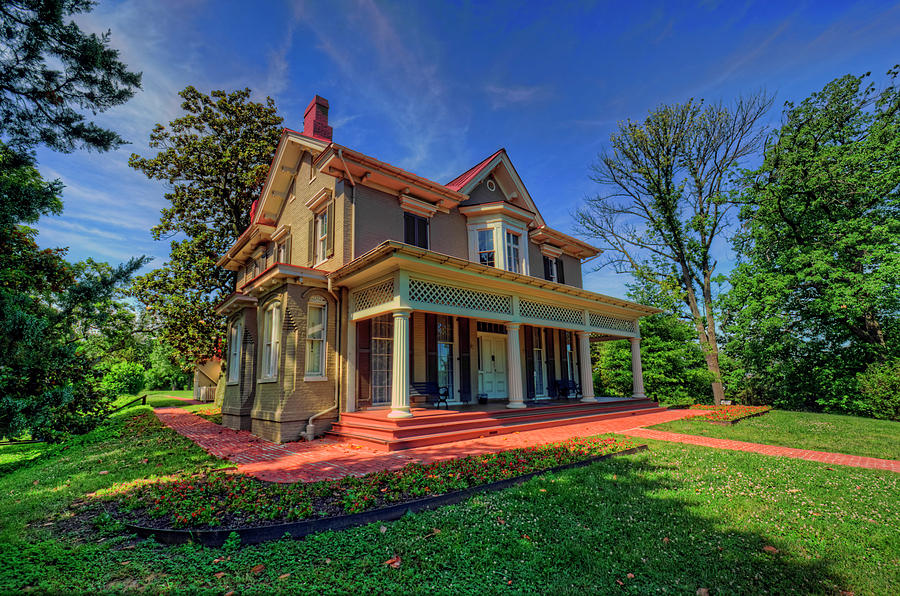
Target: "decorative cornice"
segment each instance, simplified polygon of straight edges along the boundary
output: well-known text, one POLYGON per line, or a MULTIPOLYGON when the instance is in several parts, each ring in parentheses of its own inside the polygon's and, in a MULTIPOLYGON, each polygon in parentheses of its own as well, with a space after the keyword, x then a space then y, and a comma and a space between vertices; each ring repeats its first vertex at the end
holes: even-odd
POLYGON ((399 195, 400 206, 403 211, 407 212, 427 218, 431 218, 439 209, 438 205, 427 202, 406 194, 399 195))
POLYGON ((312 197, 306 201, 305 206, 314 212, 318 211, 332 199, 332 189, 325 187, 312 197))

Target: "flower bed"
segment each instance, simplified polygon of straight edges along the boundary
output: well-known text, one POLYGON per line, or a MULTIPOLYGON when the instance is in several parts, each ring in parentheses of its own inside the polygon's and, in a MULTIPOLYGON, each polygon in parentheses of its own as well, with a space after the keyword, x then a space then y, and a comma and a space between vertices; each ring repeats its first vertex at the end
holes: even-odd
POLYGON ((726 406, 722 405, 718 406, 712 405, 692 405, 691 409, 708 411, 700 417, 712 422, 722 424, 733 424, 742 419, 757 416, 765 413, 771 410, 771 406, 750 406, 738 405, 726 406))
POLYGON ((155 528, 194 529, 257 527, 304 520, 343 516, 476 487, 635 448, 630 439, 598 436, 572 439, 562 442, 423 464, 409 464, 398 470, 377 472, 363 476, 314 483, 280 484, 265 483, 245 475, 218 473, 186 480, 149 483, 120 490, 108 496, 118 517, 127 524, 155 528))

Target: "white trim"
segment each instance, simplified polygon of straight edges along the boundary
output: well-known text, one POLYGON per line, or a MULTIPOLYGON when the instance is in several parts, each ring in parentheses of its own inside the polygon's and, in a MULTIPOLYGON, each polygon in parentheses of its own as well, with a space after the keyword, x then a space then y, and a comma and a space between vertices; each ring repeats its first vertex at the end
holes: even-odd
POLYGON ((305 206, 315 213, 317 214, 326 208, 328 203, 332 198, 332 191, 329 187, 324 187, 317 193, 315 195, 305 202, 305 206))
POLYGON ((315 379, 327 379, 327 339, 328 317, 328 306, 326 302, 313 299, 322 297, 312 297, 307 304, 306 336, 304 340, 304 380, 315 379), (310 342, 319 342, 319 346, 320 350, 317 365, 315 369, 310 370, 310 362, 306 360, 310 353, 310 342), (313 308, 321 310, 321 323, 318 330, 311 330, 310 325, 310 314, 313 308), (310 333, 320 332, 322 337, 314 338, 310 337, 310 333))
POLYGON ((328 381, 328 377, 326 376, 304 376, 303 379, 304 382, 317 382, 328 381))

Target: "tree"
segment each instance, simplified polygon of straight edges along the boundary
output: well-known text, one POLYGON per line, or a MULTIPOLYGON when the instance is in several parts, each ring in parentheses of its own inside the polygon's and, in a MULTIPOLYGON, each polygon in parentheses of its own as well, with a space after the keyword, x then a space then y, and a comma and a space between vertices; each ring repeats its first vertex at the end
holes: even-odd
MULTIPOLYGON (((639 281, 629 286, 628 298, 661 308, 664 312, 641 319, 641 355, 644 366, 644 380, 645 392, 649 398, 671 405, 684 405, 698 403, 708 403, 712 402, 711 383, 712 377, 706 366, 703 352, 694 339, 696 332, 692 323, 679 314, 682 309, 678 307, 672 293, 639 281)), ((595 343, 592 348, 597 366, 594 372, 595 384, 599 386, 602 395, 630 395, 632 390, 631 349, 629 341, 617 340, 595 343)))
POLYGON ((96 113, 126 102, 140 86, 142 74, 131 72, 118 58, 118 51, 109 47, 110 34, 86 34, 68 17, 90 11, 95 3, 89 0, 3 0, 0 4, 0 134, 10 146, 20 149, 42 144, 59 151, 68 152, 78 147, 107 150, 125 142, 118 134, 85 119, 82 111, 96 113))
POLYGON ((123 265, 99 272, 85 263, 73 266, 64 260, 65 249, 39 249, 34 240, 37 231, 24 224, 33 223, 42 215, 61 212, 61 183, 44 181, 34 166, 34 162, 0 144, 0 192, 4 193, 0 206, 0 436, 13 437, 28 432, 39 438, 57 438, 67 433, 87 430, 104 416, 109 397, 99 386, 99 375, 83 352, 75 328, 103 325, 107 311, 102 307, 146 261, 142 258, 134 259, 123 265))
POLYGON ((740 195, 742 228, 734 243, 742 260, 731 276, 732 288, 723 301, 727 312, 725 331, 730 335, 729 350, 747 363, 755 391, 779 405, 865 413, 868 407, 858 393, 857 374, 898 352, 897 331, 900 309, 900 90, 896 85, 897 67, 888 72, 888 85, 880 91, 868 79, 869 75, 840 77, 798 104, 785 103, 781 127, 767 142, 762 166, 747 174, 747 190, 740 195))
POLYGON ((684 303, 703 351, 707 367, 712 376, 711 386, 715 402, 719 403, 724 395, 720 369, 713 287, 717 263, 713 253, 727 230, 728 201, 734 191, 730 173, 736 164, 754 153, 763 139, 759 121, 771 104, 771 97, 758 93, 728 107, 723 104, 711 105, 691 100, 684 104, 665 105, 651 112, 643 122, 626 121, 610 136, 611 149, 601 155, 594 166, 592 179, 604 188, 601 193, 586 200, 586 204, 576 212, 576 219, 585 234, 596 239, 607 257, 601 266, 611 266, 619 272, 630 272, 639 280, 667 290, 684 303))
POLYGON ((165 126, 157 124, 150 136, 150 147, 161 149, 155 156, 147 158, 132 154, 129 164, 150 178, 166 182, 172 190, 164 195, 170 205, 162 210, 160 223, 151 230, 156 240, 177 236, 171 243, 170 260, 161 267, 137 279, 132 292, 161 322, 160 337, 183 355, 189 363, 206 360, 215 354, 224 336, 224 322, 214 312, 214 305, 234 290, 234 273, 214 266, 216 261, 248 226, 251 206, 261 191, 281 130, 281 122, 271 98, 262 103, 250 101, 250 89, 232 92, 214 91, 207 95, 190 86, 180 92, 186 114, 165 126))

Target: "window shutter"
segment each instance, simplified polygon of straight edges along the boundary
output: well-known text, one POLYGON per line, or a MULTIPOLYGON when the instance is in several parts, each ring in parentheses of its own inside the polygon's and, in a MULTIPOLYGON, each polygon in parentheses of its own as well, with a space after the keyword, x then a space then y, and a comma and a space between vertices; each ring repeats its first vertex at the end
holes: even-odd
POLYGON ((311 268, 315 266, 315 248, 316 218, 314 214, 312 218, 309 222, 308 241, 308 264, 311 268))
POLYGON ((428 231, 429 221, 424 218, 416 218, 417 230, 417 246, 424 249, 429 249, 429 242, 428 231))
POLYGON ((372 320, 368 319, 357 323, 356 327, 357 331, 357 406, 366 406, 371 405, 371 328, 372 320))
POLYGON ((416 229, 415 224, 415 219, 410 213, 404 213, 404 242, 407 244, 416 245, 415 236, 416 229))
POLYGON ((534 352, 534 328, 530 326, 523 326, 524 332, 525 366, 526 364, 526 395, 527 399, 535 399, 534 368, 535 370, 534 352))
POLYGON ((426 313, 425 318, 425 340, 426 362, 426 381, 430 383, 437 383, 437 358, 436 315, 431 313, 426 313))
POLYGON ((545 348, 548 372, 548 393, 550 397, 557 397, 556 384, 556 373, 555 344, 553 330, 549 328, 545 328, 545 348))
POLYGON ((335 211, 334 206, 334 201, 333 201, 327 205, 327 233, 326 242, 327 246, 326 251, 326 258, 331 258, 334 254, 335 230, 335 220, 334 215, 335 211))
POLYGON ((543 255, 544 279, 552 281, 551 268, 551 261, 549 257, 543 255))
POLYGON ((470 336, 470 320, 461 316, 458 320, 458 330, 459 338, 458 343, 460 352, 459 357, 460 401, 467 402, 471 401, 471 371, 470 336))
POLYGON ((562 284, 566 284, 565 280, 563 260, 559 257, 556 261, 557 269, 557 281, 562 284))

